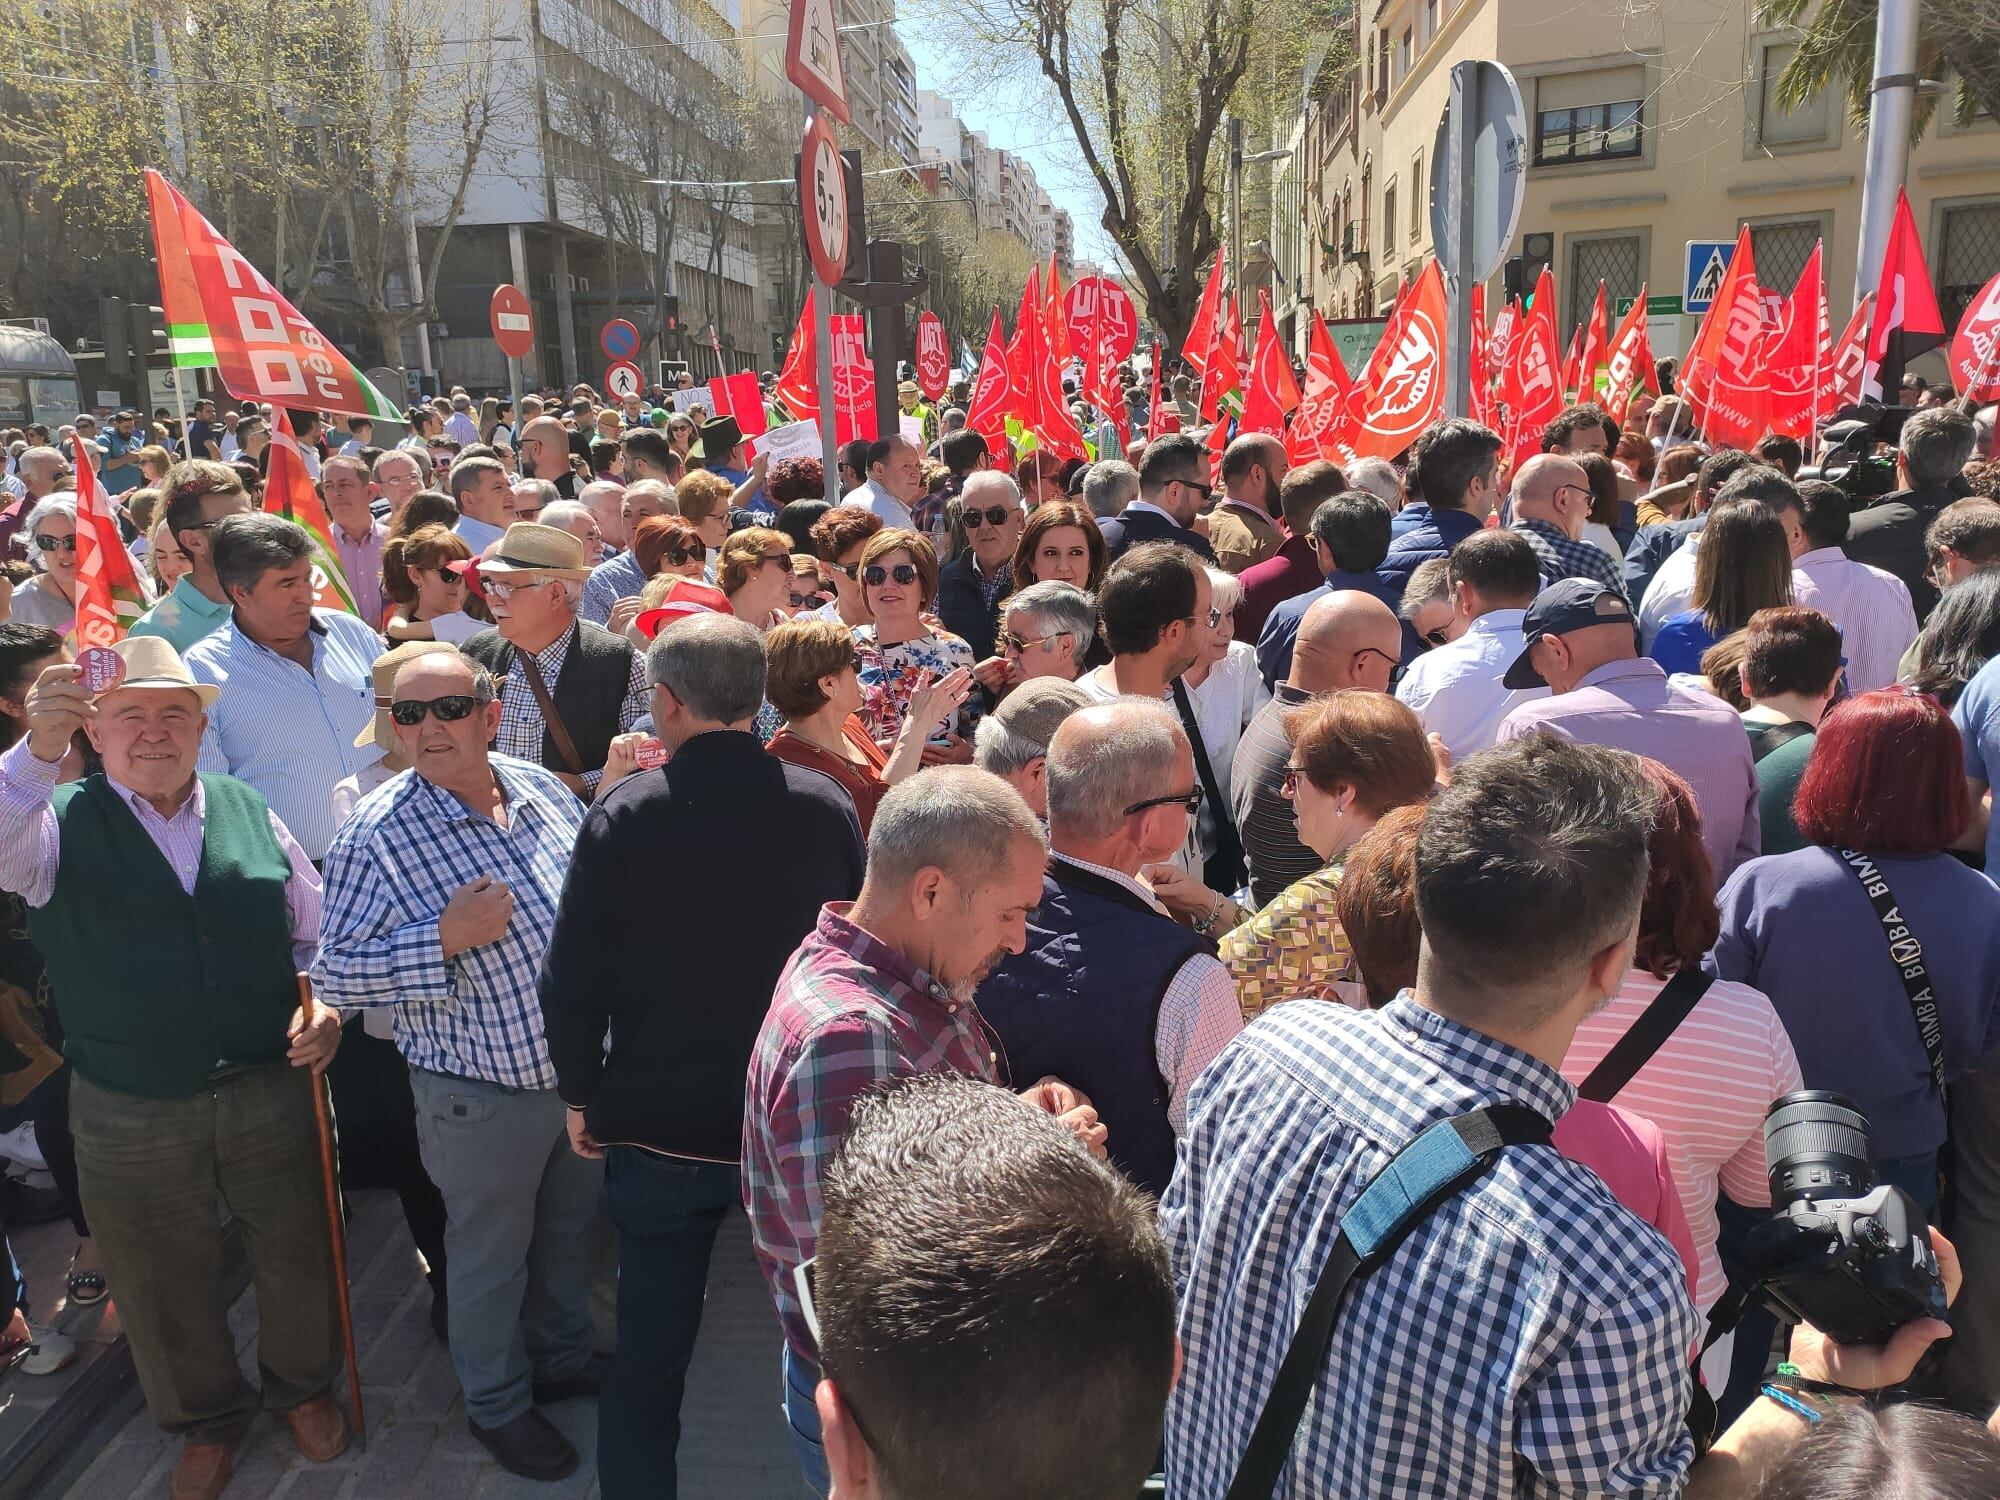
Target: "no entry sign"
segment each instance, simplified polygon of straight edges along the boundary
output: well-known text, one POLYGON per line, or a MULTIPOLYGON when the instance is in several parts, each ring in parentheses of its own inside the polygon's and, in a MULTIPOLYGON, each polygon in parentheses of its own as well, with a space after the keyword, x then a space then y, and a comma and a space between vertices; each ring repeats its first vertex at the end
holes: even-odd
POLYGON ((517 359, 526 357, 533 347, 534 337, 532 312, 526 293, 513 284, 503 284, 494 291, 490 306, 490 322, 492 335, 505 357, 517 359))

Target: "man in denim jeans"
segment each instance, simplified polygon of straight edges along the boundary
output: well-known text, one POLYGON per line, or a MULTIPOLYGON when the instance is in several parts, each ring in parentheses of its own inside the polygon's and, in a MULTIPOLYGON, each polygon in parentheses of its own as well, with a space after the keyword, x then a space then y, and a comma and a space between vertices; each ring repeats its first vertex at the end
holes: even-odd
POLYGON ((602 796, 583 822, 542 973, 540 995, 546 1036, 576 1153, 605 1159, 608 1208, 619 1235, 618 1346, 599 1402, 598 1467, 603 1500, 674 1497, 680 1403, 701 1317, 711 1249, 721 1221, 739 1195, 737 1167, 747 1066, 781 966, 827 902, 850 899, 861 887, 862 851, 854 806, 832 779, 768 756, 750 729, 766 683, 764 640, 747 621, 709 613, 684 619, 661 630, 646 657, 654 725, 669 759, 602 796))

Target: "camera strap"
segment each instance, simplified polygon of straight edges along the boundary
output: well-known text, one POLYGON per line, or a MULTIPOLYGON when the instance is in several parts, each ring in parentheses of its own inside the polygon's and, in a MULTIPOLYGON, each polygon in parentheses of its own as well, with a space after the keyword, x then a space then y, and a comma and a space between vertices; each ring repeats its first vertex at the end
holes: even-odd
POLYGON ((1293 1447, 1299 1424, 1314 1391, 1347 1287, 1386 1263, 1410 1232, 1442 1204, 1489 1171, 1505 1145, 1549 1145, 1552 1123, 1526 1105, 1495 1105, 1435 1123, 1402 1148, 1364 1190, 1341 1218, 1339 1235, 1320 1272, 1226 1496, 1226 1500, 1269 1500, 1293 1447))
POLYGON ((1654 1055, 1692 1011, 1711 986, 1713 978, 1697 968, 1683 968, 1674 973, 1625 1034, 1609 1050, 1578 1088, 1579 1098, 1608 1103, 1654 1055))
POLYGON ((1906 991, 1921 1044, 1927 1055, 1932 1083, 1941 1098, 1945 1092, 1945 1072, 1939 1012, 1919 941, 1901 913, 1887 881, 1874 859, 1864 853, 1843 848, 1834 851, 1859 881, 1879 920, 1891 958, 1906 991))

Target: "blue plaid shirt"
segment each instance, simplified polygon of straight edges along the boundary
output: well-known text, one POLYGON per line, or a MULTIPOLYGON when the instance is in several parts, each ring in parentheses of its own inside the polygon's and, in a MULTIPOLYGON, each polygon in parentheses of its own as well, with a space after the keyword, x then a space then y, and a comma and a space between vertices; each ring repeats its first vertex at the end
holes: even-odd
POLYGON ((490 763, 506 797, 508 824, 505 829, 411 771, 401 772, 368 795, 336 836, 325 863, 326 894, 320 946, 312 976, 319 999, 342 1008, 392 1006, 398 1046, 412 1067, 519 1088, 554 1089, 555 1079, 545 1041, 536 980, 586 806, 551 773, 526 761, 495 753, 490 763), (445 959, 440 943, 438 919, 455 890, 483 874, 509 885, 514 899, 513 915, 500 939, 445 959))
POLYGON ((1517 519, 1513 528, 1528 541, 1540 561, 1543 587, 1547 587, 1571 577, 1583 578, 1604 585, 1625 598, 1624 565, 1593 542, 1571 538, 1558 527, 1542 519, 1517 519))
MULTIPOLYGON (((1422 1222, 1385 1265, 1349 1289, 1278 1494, 1287 1497, 1679 1496, 1694 1454, 1683 1424, 1690 1397, 1689 1357, 1698 1329, 1680 1261, 1666 1238, 1620 1206, 1597 1176, 1546 1147, 1507 1148, 1489 1173, 1422 1222)), ((1346 1210, 1399 1149, 1431 1123, 1493 1102, 1520 1102, 1556 1120, 1574 1103, 1575 1090, 1542 1061, 1425 1010, 1405 993, 1376 1013, 1302 1001, 1276 1007, 1243 1032, 1194 1085, 1180 1161, 1159 1213, 1173 1261, 1185 1370, 1169 1401, 1166 1441, 1168 1496, 1202 1500, 1225 1493, 1346 1210)))

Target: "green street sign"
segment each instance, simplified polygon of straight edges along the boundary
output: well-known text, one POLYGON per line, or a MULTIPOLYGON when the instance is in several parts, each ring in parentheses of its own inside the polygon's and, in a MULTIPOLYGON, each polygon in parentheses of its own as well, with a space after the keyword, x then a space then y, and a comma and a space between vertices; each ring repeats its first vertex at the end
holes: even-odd
MULTIPOLYGON (((1648 316, 1659 316, 1678 315, 1684 312, 1682 298, 1678 296, 1648 296, 1646 312, 1648 316)), ((1615 316, 1622 317, 1631 309, 1637 298, 1629 297, 1617 298, 1615 316)))

